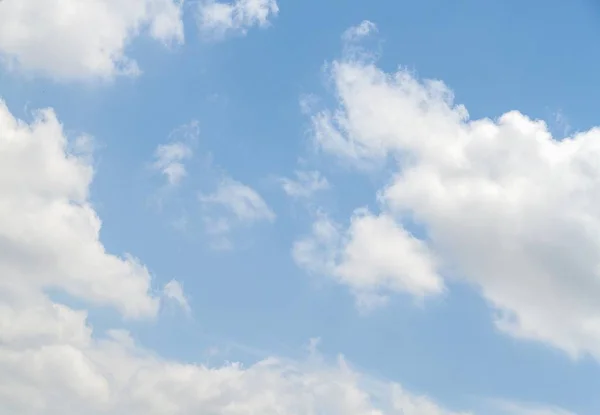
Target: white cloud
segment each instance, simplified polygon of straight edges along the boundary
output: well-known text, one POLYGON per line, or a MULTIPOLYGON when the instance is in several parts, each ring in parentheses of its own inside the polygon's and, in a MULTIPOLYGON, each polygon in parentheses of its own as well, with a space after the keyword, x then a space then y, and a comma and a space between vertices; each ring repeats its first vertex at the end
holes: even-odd
POLYGON ((198 197, 203 204, 220 206, 224 209, 232 214, 238 220, 245 223, 251 223, 265 220, 271 222, 275 220, 276 216, 261 196, 252 188, 244 184, 229 178, 222 178, 218 184, 216 191, 210 194, 202 194, 198 197))
POLYGON ((347 59, 355 59, 357 60, 372 59, 379 55, 381 47, 381 43, 375 48, 372 47, 368 49, 364 47, 364 42, 371 38, 378 32, 378 28, 372 21, 364 20, 359 24, 348 29, 342 34, 343 48, 343 53, 347 59))
POLYGON ((145 267, 132 256, 120 257, 107 253, 99 238, 101 222, 88 199, 89 186, 93 175, 89 154, 81 153, 89 147, 89 138, 74 140, 74 146, 70 145, 53 111, 49 109, 37 112, 31 125, 15 119, 4 103, 0 101, 0 221, 0 276, 0 298, 10 299, 11 304, 19 304, 30 297, 43 298, 43 289, 50 288, 63 290, 72 295, 99 305, 112 305, 129 317, 154 316, 158 309, 158 300, 150 292, 151 277, 145 267), (71 147, 77 152, 68 152, 71 147))
POLYGON ((254 26, 265 27, 269 25, 270 19, 276 17, 279 11, 276 0, 236 0, 232 2, 222 2, 211 0, 202 0, 199 5, 197 17, 197 23, 201 31, 216 38, 220 38, 231 33, 238 33, 245 34, 249 28, 254 26))
POLYGON ((371 380, 350 368, 341 357, 336 365, 308 361, 299 363, 271 357, 248 367, 234 363, 216 367, 181 363, 160 358, 136 345, 126 331, 110 330, 107 337, 93 339, 91 328, 85 324, 85 314, 56 305, 38 304, 36 308, 16 311, 17 320, 6 320, 11 329, 19 329, 19 336, 8 340, 3 329, 0 336, 4 336, 0 350, 0 412, 21 415, 41 413, 72 415, 84 413, 94 415, 130 414, 137 415, 200 413, 210 415, 272 414, 285 415, 325 413, 333 415, 453 415, 427 398, 408 393, 398 385, 371 380), (38 323, 52 323, 51 328, 38 323))
POLYGON ((372 34, 377 31, 377 26, 372 22, 367 20, 363 20, 359 25, 351 27, 344 32, 342 36, 342 39, 347 42, 353 42, 372 34))
POLYGON ((154 160, 151 167, 165 176, 169 185, 174 186, 178 185, 187 173, 185 161, 191 159, 193 155, 192 144, 198 139, 199 133, 198 121, 193 121, 174 130, 170 135, 170 142, 165 144, 158 145, 154 154, 154 160))
POLYGON ((181 283, 175 280, 172 280, 166 284, 163 289, 163 293, 165 297, 173 301, 179 305, 182 309, 188 313, 192 311, 188 300, 184 293, 181 283))
MULTIPOLYGON (((61 288, 81 300, 112 306, 129 316, 153 315, 159 306, 157 300, 148 294, 150 278, 146 270, 133 259, 122 259, 107 253, 98 238, 100 222, 88 201, 89 186, 93 172, 86 158, 68 153, 69 144, 52 110, 40 111, 31 124, 16 120, 2 102, 0 111, 0 276, 0 412, 18 415, 46 414, 50 415, 185 414, 198 413, 210 415, 275 414, 282 415, 325 413, 333 415, 379 415, 383 414, 452 415, 428 399, 409 394, 396 384, 370 380, 352 369, 340 357, 339 364, 329 365, 319 359, 296 362, 271 357, 252 365, 229 364, 213 367, 164 359, 136 344, 127 331, 115 330, 95 334, 87 320, 87 313, 54 302, 43 292, 46 287, 61 288)), ((171 280, 162 293, 186 306, 187 302, 179 283, 171 280)))
MULTIPOLYGON (((356 415, 468 415, 444 409, 428 397, 409 392, 397 383, 378 380, 353 370, 341 356, 336 364, 329 364, 320 357, 299 361, 270 357, 249 366, 233 363, 216 366, 183 363, 162 358, 136 344, 125 330, 109 330, 105 336, 96 337, 87 322, 85 313, 45 301, 31 303, 25 308, 11 308, 1 299, 2 312, 0 317, 0 412, 21 415, 45 414, 50 415, 114 415, 127 413, 133 415, 182 415, 194 413, 212 415, 302 415, 307 414, 356 415)), ((567 412, 506 412, 501 415, 567 415, 567 412)))
POLYGON ((357 210, 351 220, 351 224, 345 233, 340 232, 339 228, 323 215, 314 223, 311 235, 296 242, 293 248, 293 256, 297 264, 315 273, 330 275, 340 282, 349 286, 355 294, 360 306, 368 308, 385 303, 387 291, 406 292, 421 298, 441 293, 445 287, 436 269, 436 260, 425 244, 410 234, 389 215, 376 216, 365 210, 357 210))
POLYGON ((320 172, 316 171, 296 171, 295 173, 296 179, 282 178, 280 180, 282 187, 286 194, 294 198, 309 198, 315 193, 319 191, 328 189, 330 185, 326 178, 322 176, 320 172))
POLYGON ((205 212, 203 219, 206 232, 211 236, 211 247, 218 250, 231 250, 234 245, 230 238, 232 233, 241 226, 249 226, 259 222, 275 222, 276 215, 260 195, 252 188, 228 177, 222 177, 217 184, 217 189, 212 193, 199 195, 199 200, 205 212))
POLYGON ((43 1, 31 0, 9 1, 0 1, 0 56, 8 66, 59 80, 81 80, 93 78, 110 79, 119 75, 136 75, 140 70, 136 62, 127 55, 126 50, 131 41, 144 33, 163 43, 182 43, 184 39, 182 16, 182 2, 178 0, 130 0, 126 1, 104 0, 47 0, 43 1))
MULTIPOLYGON (((240 226, 248 226, 262 221, 273 222, 276 218, 275 214, 258 192, 246 185, 227 176, 220 167, 214 164, 211 153, 200 154, 200 165, 204 168, 203 177, 214 185, 216 189, 211 193, 201 191, 198 195, 198 199, 203 209, 202 219, 205 230, 211 237, 211 246, 219 250, 230 250, 233 246, 230 236, 240 226)), ((199 137, 199 125, 196 120, 176 128, 169 136, 169 142, 160 145, 156 148, 153 160, 150 167, 156 171, 160 172, 167 180, 166 186, 162 187, 157 195, 158 206, 161 207, 167 193, 180 184, 187 174, 187 164, 195 155, 193 149, 199 137)), ((181 231, 189 225, 187 216, 181 216, 172 224, 181 231)))
MULTIPOLYGON (((311 357, 305 361, 292 361, 270 357, 249 366, 229 363, 212 367, 165 359, 135 343, 127 331, 118 329, 96 334, 87 320, 87 312, 53 302, 43 291, 49 287, 64 290, 80 300, 111 306, 132 317, 156 314, 159 301, 149 294, 150 275, 137 261, 108 254, 99 239, 100 222, 87 198, 93 173, 87 154, 76 154, 90 148, 88 138, 73 141, 76 153, 69 153, 70 144, 52 110, 42 110, 30 124, 16 120, 2 102, 0 109, 0 280, 0 413, 62 415, 173 414, 240 415, 244 414, 285 415, 326 413, 332 415, 459 415, 440 407, 429 398, 409 393, 398 384, 374 379, 352 369, 341 356, 337 364, 328 364, 321 358, 314 359, 316 343, 312 342, 311 357)), ((163 295, 187 304, 180 285, 173 280, 165 288, 163 295)))
MULTIPOLYGON (((588 352, 600 359, 600 242, 600 214, 597 208, 600 201, 600 129, 595 128, 561 141, 553 140, 544 122, 532 120, 517 111, 506 113, 496 120, 486 119, 470 120, 464 107, 453 103, 452 92, 440 81, 419 81, 408 72, 384 73, 371 61, 348 58, 335 62, 330 66, 339 102, 338 108, 314 114, 313 121, 315 143, 325 151, 360 165, 381 163, 392 156, 398 171, 379 195, 383 214, 396 219, 399 224, 409 219, 425 227, 435 253, 452 273, 478 286, 485 297, 496 310, 495 321, 498 328, 515 336, 543 341, 574 355, 588 352)), ((362 275, 373 273, 369 268, 362 275)))
POLYGON ((186 168, 183 162, 192 157, 193 153, 189 146, 180 142, 176 142, 174 143, 162 144, 157 147, 154 154, 155 160, 152 165, 154 169, 159 171, 167 178, 168 184, 174 186, 179 184, 186 175, 186 168))
POLYGON ((295 242, 292 251, 293 258, 297 264, 312 273, 321 274, 333 274, 338 261, 339 251, 342 244, 342 237, 338 226, 331 221, 328 217, 320 213, 317 220, 312 224, 311 234, 295 242))

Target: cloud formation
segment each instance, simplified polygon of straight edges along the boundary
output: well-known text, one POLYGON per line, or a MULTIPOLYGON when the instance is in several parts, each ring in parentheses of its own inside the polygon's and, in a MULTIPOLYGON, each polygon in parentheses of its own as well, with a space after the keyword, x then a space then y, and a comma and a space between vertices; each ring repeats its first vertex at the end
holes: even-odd
POLYGON ((128 317, 152 317, 158 312, 159 300, 151 293, 151 276, 145 267, 136 259, 128 254, 122 257, 108 253, 99 239, 101 223, 89 200, 89 187, 93 174, 90 155, 85 153, 89 137, 69 143, 52 109, 38 111, 30 124, 15 119, 4 103, 0 101, 0 191, 2 195, 0 202, 0 273, 6 277, 0 279, 0 296, 17 305, 32 298, 44 298, 44 289, 56 289, 98 305, 115 307, 128 317))
MULTIPOLYGON (((63 82, 70 81, 111 80, 120 76, 138 76, 142 71, 135 59, 130 56, 130 47, 135 40, 143 36, 149 37, 166 46, 176 46, 184 43, 184 30, 183 15, 187 4, 182 0, 129 0, 125 1, 105 0, 46 0, 42 2, 36 0, 0 1, 0 62, 5 68, 34 76, 40 76, 63 82)), ((279 10, 275 0, 237 0, 233 3, 203 0, 196 3, 195 11, 198 28, 202 36, 209 38, 221 38, 231 33, 246 34, 251 27, 266 27, 279 10)))
POLYGON ((95 415, 113 415, 125 413, 135 415, 161 415, 166 413, 176 415, 199 413, 210 415, 274 414, 285 415, 328 413, 334 415, 460 415, 441 408, 427 397, 411 394, 397 384, 372 381, 350 368, 342 358, 334 365, 269 358, 247 367, 235 363, 214 367, 197 364, 186 364, 162 359, 136 345, 126 331, 114 330, 101 339, 92 339, 90 327, 86 326, 84 315, 65 309, 59 310, 55 308, 39 309, 21 318, 38 318, 37 322, 53 322, 53 330, 44 337, 30 340, 26 348, 19 341, 39 334, 40 326, 27 325, 21 328, 21 337, 8 342, 4 341, 0 349, 0 411, 20 415, 39 413, 72 415, 84 413, 95 415))
MULTIPOLYGON (((430 250, 439 260, 445 276, 462 279, 476 286, 494 309, 494 322, 499 329, 516 337, 541 341, 561 349, 573 356, 589 353, 600 359, 600 230, 600 215, 597 208, 600 197, 600 129, 593 128, 562 140, 553 139, 544 121, 531 119, 515 110, 494 119, 470 119, 465 107, 454 103, 452 91, 440 80, 420 80, 404 69, 390 74, 378 68, 373 60, 353 54, 331 63, 330 69, 338 102, 337 107, 314 113, 312 119, 314 143, 328 154, 361 167, 379 165, 391 159, 396 169, 388 184, 377 195, 382 215, 401 229, 407 224, 415 223, 425 228, 426 238, 417 244, 430 250)), ((381 239, 377 233, 356 234, 362 241, 356 246, 375 247, 381 239)), ((403 268, 411 261, 402 261, 404 244, 394 244, 394 248, 380 247, 382 257, 388 249, 395 251, 403 268)), ((362 269, 361 276, 375 275, 381 268, 377 261, 362 269)))
POLYGON ((178 185, 186 175, 186 169, 183 161, 192 157, 193 153, 189 146, 180 142, 174 142, 176 143, 161 144, 156 148, 154 156, 155 160, 152 165, 155 170, 157 170, 166 177, 168 184, 172 186, 178 185))
POLYGON ((200 2, 197 15, 197 23, 200 30, 203 34, 216 38, 221 38, 227 35, 236 33, 241 34, 246 34, 249 28, 254 26, 265 27, 269 25, 271 18, 278 16, 279 8, 276 0, 237 0, 230 2, 221 2, 213 0, 204 0, 200 2))
POLYGON ((186 312, 189 313, 191 312, 191 308, 189 304, 188 298, 185 296, 182 284, 176 280, 171 280, 164 286, 163 291, 163 295, 168 299, 174 302, 186 312))
POLYGON ((366 309, 385 304, 388 291, 404 292, 420 298, 441 293, 444 288, 444 284, 436 269, 436 259, 425 243, 413 236, 390 216, 385 214, 376 216, 367 210, 358 209, 352 218, 350 226, 345 232, 323 215, 313 224, 311 234, 295 242, 292 253, 295 261, 300 266, 314 273, 330 275, 337 281, 350 287, 355 296, 360 307, 366 309))
POLYGON ((342 35, 342 39, 346 42, 355 42, 360 40, 363 38, 372 34, 378 30, 376 25, 372 22, 367 20, 363 20, 359 25, 348 28, 342 35))
POLYGON ((173 131, 170 135, 170 142, 158 145, 154 153, 154 159, 152 163, 152 168, 164 175, 169 186, 176 186, 184 179, 187 174, 185 162, 192 158, 193 154, 192 146, 197 140, 199 136, 199 126, 198 122, 194 120, 188 124, 183 125, 173 131))
MULTIPOLYGON (((336 364, 326 363, 312 351, 306 362, 269 357, 249 366, 233 363, 213 367, 164 359, 136 344, 127 331, 118 329, 96 334, 87 320, 87 313, 53 301, 43 290, 49 287, 63 290, 87 304, 111 306, 130 317, 153 316, 158 310, 158 300, 149 293, 150 276, 143 266, 132 258, 121 258, 107 253, 99 239, 100 221, 88 201, 89 186, 93 174, 88 155, 77 155, 86 148, 86 140, 68 141, 53 111, 49 109, 38 112, 31 123, 16 120, 3 102, 0 106, 0 209, 0 293, 0 412, 21 415, 35 414, 62 415, 170 414, 181 415, 196 413, 211 415, 274 414, 285 415, 327 413, 333 415, 377 415, 381 414, 452 415, 428 398, 409 393, 398 384, 373 380, 354 370, 340 357, 336 364)), ((233 212, 246 219, 273 216, 247 187, 231 181, 224 184, 213 200, 231 203, 233 212)), ((179 283, 173 280, 165 286, 163 295, 189 307, 179 283)))
POLYGON ((330 185, 327 179, 318 171, 295 171, 295 179, 289 178, 281 178, 280 181, 282 188, 287 195, 293 198, 309 198, 316 192, 328 189, 330 185))
POLYGON ((76 0, 20 0, 0 2, 0 52, 2 59, 8 67, 60 80, 110 79, 120 75, 130 76, 138 74, 140 70, 135 60, 127 55, 127 48, 134 39, 143 34, 166 44, 180 44, 184 42, 182 15, 182 0, 134 0, 124 1, 102 0, 90 0, 83 2, 76 0))
POLYGON ((240 221, 246 223, 250 223, 265 220, 271 222, 275 220, 276 216, 261 196, 252 188, 238 181, 225 177, 220 180, 215 191, 209 194, 202 194, 198 197, 203 204, 220 206, 231 214, 240 221))
POLYGON ((211 193, 200 193, 198 198, 205 212, 204 217, 205 228, 208 234, 215 238, 210 245, 217 249, 231 249, 233 244, 229 237, 234 230, 241 226, 249 226, 261 222, 273 223, 276 219, 276 215, 259 193, 249 186, 226 176, 222 176, 217 183, 216 190, 211 193))

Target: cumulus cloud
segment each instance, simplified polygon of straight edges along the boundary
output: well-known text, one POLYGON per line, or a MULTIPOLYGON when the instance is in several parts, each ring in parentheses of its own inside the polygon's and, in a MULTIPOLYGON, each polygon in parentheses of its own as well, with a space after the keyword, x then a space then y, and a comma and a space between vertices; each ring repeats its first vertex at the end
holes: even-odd
MULTIPOLYGON (((597 208, 600 197, 600 129, 593 128, 562 140, 553 139, 545 123, 513 110, 495 119, 470 119, 465 107, 454 103, 452 92, 442 81, 421 80, 404 70, 386 74, 372 60, 347 57, 331 63, 330 68, 339 102, 338 107, 312 114, 315 143, 327 153, 359 165, 381 163, 391 159, 397 170, 377 196, 384 216, 394 219, 398 227, 408 221, 424 226, 432 251, 442 260, 448 275, 461 278, 478 287, 494 309, 494 321, 499 329, 514 336, 546 342, 575 356, 588 352, 600 359, 600 236, 600 215, 597 208)), ((361 271, 361 275, 369 275, 379 268, 372 266, 361 271)))
POLYGON ((360 306, 367 309, 387 302, 386 293, 390 291, 409 293, 420 298, 441 293, 444 288, 443 280, 438 274, 436 260, 427 245, 413 236, 390 216, 385 214, 377 216, 364 209, 359 209, 355 213, 347 230, 343 233, 339 227, 322 214, 313 225, 311 234, 297 241, 293 248, 293 256, 297 264, 314 273, 329 275, 352 289, 360 306))
MULTIPOLYGON (((137 76, 143 71, 127 51, 133 41, 142 36, 147 36, 167 46, 184 44, 184 26, 183 22, 184 0, 88 0, 84 2, 77 0, 8 0, 0 2, 0 61, 5 68, 60 81, 78 81, 94 79, 109 80, 119 76, 137 76)), ((231 33, 245 34, 252 27, 266 27, 279 10, 275 0, 237 0, 233 2, 220 2, 212 0, 203 0, 198 2, 196 9, 198 27, 203 36, 220 38, 231 33)))
POLYGON ((0 102, 0 231, 0 275, 0 296, 17 304, 31 296, 43 296, 42 291, 48 288, 62 290, 72 295, 96 304, 113 306, 129 317, 153 316, 158 311, 158 300, 150 292, 151 277, 146 268, 132 256, 119 257, 108 253, 99 239, 101 222, 89 201, 89 187, 93 174, 90 156, 84 152, 90 147, 88 136, 78 139, 71 145, 53 111, 48 109, 37 112, 33 121, 29 124, 14 118, 4 103, 0 102))
POLYGON ((197 23, 200 30, 204 33, 217 38, 220 38, 231 33, 238 33, 245 34, 249 28, 256 26, 261 27, 265 27, 269 25, 270 19, 276 17, 279 11, 276 0, 236 0, 232 2, 221 2, 213 0, 204 0, 199 3, 197 18, 197 23))
POLYGON ((330 185, 327 179, 318 171, 295 171, 295 179, 287 178, 281 178, 280 181, 282 188, 287 195, 294 198, 309 198, 316 192, 328 189, 330 185))
POLYGON ((183 43, 182 0, 131 0, 127 1, 93 0, 82 2, 78 0, 25 0, 13 1, 0 1, 0 57, 9 68, 17 68, 33 74, 45 76, 58 80, 109 79, 121 75, 131 76, 140 73, 139 65, 125 53, 128 46, 136 37, 145 34, 165 44, 183 43))
MULTIPOLYGON (((298 415, 323 413, 334 415, 468 415, 445 409, 428 397, 410 392, 397 383, 374 379, 354 370, 341 356, 334 365, 320 359, 293 361, 281 358, 269 357, 248 366, 237 363, 229 363, 219 366, 191 364, 164 359, 135 343, 127 331, 110 329, 104 336, 95 335, 86 320, 86 313, 45 301, 35 302, 24 308, 11 308, 2 300, 0 340, 0 412, 18 415, 40 414, 57 415, 77 415, 83 413, 94 415, 114 415, 126 413, 132 415, 187 414, 230 415, 257 414, 298 415)), ((567 415, 569 412, 522 412, 506 410, 501 415, 567 415)))
POLYGON ((368 381, 366 377, 350 368, 342 357, 335 365, 288 361, 284 359, 268 358, 247 367, 236 363, 213 367, 197 364, 187 364, 163 359, 135 344, 126 331, 110 330, 105 337, 94 338, 90 327, 85 324, 85 314, 40 303, 39 308, 19 311, 21 319, 9 323, 11 327, 24 320, 29 324, 19 328, 20 337, 2 341, 0 348, 0 411, 18 415, 39 413, 72 415, 84 413, 95 415, 129 414, 136 415, 203 413, 211 415, 274 414, 286 415, 324 413, 335 415, 460 415, 440 407, 429 398, 409 393, 398 384, 368 381), (33 323, 49 321, 54 324, 51 329, 33 323))
MULTIPOLYGON (((86 158, 69 152, 69 143, 52 109, 40 111, 30 124, 16 120, 2 102, 0 109, 0 275, 0 412, 18 415, 41 414, 55 415, 180 414, 200 413, 210 415, 327 413, 332 415, 371 414, 453 415, 427 398, 409 393, 397 384, 372 380, 352 369, 341 357, 337 364, 327 364, 321 359, 294 361, 270 357, 249 366, 232 363, 212 367, 164 359, 136 344, 127 331, 113 329, 103 333, 95 333, 87 320, 87 313, 53 301, 43 290, 48 287, 65 290, 80 300, 114 307, 129 316, 153 315, 157 310, 157 300, 149 295, 149 276, 144 267, 131 258, 120 258, 106 252, 98 238, 100 223, 87 198, 93 172, 86 158)), ((170 281, 162 294, 189 308, 179 282, 170 281)), ((246 216, 248 207, 240 210, 246 216)))
MULTIPOLYGON (((99 238, 101 222, 89 202, 89 187, 94 173, 91 166, 90 139, 87 135, 68 140, 54 112, 49 109, 39 111, 30 123, 17 120, 2 101, 0 105, 0 289, 0 413, 61 415, 172 414, 240 415, 244 414, 287 415, 326 413, 332 415, 460 415, 442 407, 426 396, 410 393, 399 384, 371 378, 355 370, 341 356, 334 365, 314 357, 316 344, 312 342, 310 358, 300 361, 269 357, 248 366, 232 363, 215 366, 185 363, 163 358, 137 344, 126 330, 114 329, 101 334, 93 331, 84 309, 75 309, 52 300, 45 292, 46 287, 62 290, 86 304, 110 306, 130 317, 152 316, 158 311, 158 299, 150 294, 150 275, 143 265, 132 257, 119 257, 108 253, 99 238)), ((274 218, 254 194, 236 183, 225 182, 226 191, 216 192, 213 201, 218 204, 233 200, 231 194, 242 195, 231 210, 242 218, 274 218)), ((187 300, 178 281, 171 281, 164 287, 163 295, 185 305, 187 300)))

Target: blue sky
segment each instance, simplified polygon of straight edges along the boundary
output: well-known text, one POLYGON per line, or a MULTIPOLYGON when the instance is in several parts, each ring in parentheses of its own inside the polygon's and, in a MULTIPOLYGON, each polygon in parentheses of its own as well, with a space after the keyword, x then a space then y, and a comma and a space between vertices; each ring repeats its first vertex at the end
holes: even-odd
POLYGON ((106 13, 53 0, 43 11, 34 0, 4 0, 0 6, 1 96, 6 105, 0 120, 0 187, 8 195, 0 223, 0 268, 5 276, 0 304, 12 321, 0 324, 0 344, 0 365, 20 381, 0 375, 0 413, 60 413, 78 408, 94 414, 133 413, 406 414, 591 415, 600 412, 600 337, 597 293, 600 216, 595 210, 600 180, 596 103, 600 87, 595 79, 600 69, 600 6, 591 1, 440 1, 259 1, 173 3, 169 0, 136 0, 131 10, 104 0, 89 2, 106 13), (44 383, 54 367, 71 364, 43 351, 68 347, 87 369, 59 371, 56 390, 44 383), (83 343, 64 339, 66 319, 37 320, 60 304, 68 314, 86 310, 88 320, 70 324, 83 343), (332 389, 332 403, 319 392, 343 383, 370 396, 367 402, 332 389), (293 364, 297 378, 282 369, 254 365, 275 356, 293 364), (194 383, 218 385, 221 400, 200 398, 194 383), (136 60, 139 73, 119 73, 116 55, 136 60), (243 362, 242 381, 227 380, 231 362, 243 362), (336 361, 340 353, 364 383, 354 381, 336 361), (403 386, 402 397, 378 396, 392 382, 403 386), (148 385, 120 368, 138 365, 148 385), (36 115, 41 108, 53 108, 57 121, 36 115), (61 136, 71 141, 53 152, 43 142, 61 143, 61 136), (135 345, 112 333, 112 329, 127 330, 135 345), (40 23, 49 12, 67 24, 40 23), (92 230, 94 221, 91 208, 102 221, 98 237, 92 230), (137 269, 124 254, 132 254, 148 271, 137 269), (179 363, 188 365, 189 377, 175 373, 179 363), (95 21, 116 25, 113 34, 95 21), (441 80, 447 87, 427 84, 427 79, 441 80), (27 361, 43 362, 30 371, 27 361), (15 136, 31 147, 18 146, 15 136), (425 394, 428 404, 414 399, 425 394))

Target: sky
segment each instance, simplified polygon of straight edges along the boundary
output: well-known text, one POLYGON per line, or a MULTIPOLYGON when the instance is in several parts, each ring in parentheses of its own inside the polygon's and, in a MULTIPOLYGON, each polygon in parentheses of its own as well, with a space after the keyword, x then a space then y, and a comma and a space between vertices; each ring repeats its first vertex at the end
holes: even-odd
POLYGON ((0 0, 0 415, 48 414, 135 415, 597 415, 600 411, 600 124, 596 107, 600 89, 600 5, 593 1, 343 0, 0 0))

